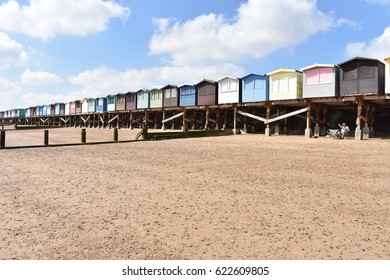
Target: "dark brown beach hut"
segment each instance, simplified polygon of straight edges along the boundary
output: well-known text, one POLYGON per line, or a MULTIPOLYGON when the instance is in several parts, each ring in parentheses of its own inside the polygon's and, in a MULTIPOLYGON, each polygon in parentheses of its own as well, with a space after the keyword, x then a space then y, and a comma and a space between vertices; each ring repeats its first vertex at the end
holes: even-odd
POLYGON ((385 87, 385 66, 383 63, 376 59, 360 57, 356 57, 339 64, 340 70, 340 96, 352 95, 367 94, 383 94, 385 87))
POLYGON ((197 96, 198 94, 197 100, 198 100, 197 104, 200 106, 216 105, 218 101, 217 98, 217 92, 218 86, 217 82, 210 80, 205 79, 196 84, 197 90, 197 96))

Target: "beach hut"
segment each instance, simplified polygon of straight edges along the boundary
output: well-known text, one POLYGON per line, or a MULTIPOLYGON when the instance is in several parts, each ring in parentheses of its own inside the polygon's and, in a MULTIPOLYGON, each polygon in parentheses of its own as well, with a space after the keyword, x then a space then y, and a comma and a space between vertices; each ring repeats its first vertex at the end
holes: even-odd
POLYGON ((263 102, 269 100, 269 78, 267 75, 263 75, 251 73, 241 78, 242 96, 242 102, 263 102))
POLYGON ((365 94, 372 93, 379 94, 383 94, 385 90, 385 66, 383 63, 376 59, 360 57, 356 57, 339 64, 340 70, 340 96, 353 95, 365 94))
POLYGON ((43 105, 42 114, 42 116, 48 116, 50 113, 50 105, 43 105))
POLYGON ((88 113, 92 113, 95 112, 96 108, 96 102, 95 98, 88 98, 88 113))
POLYGON ((33 106, 29 108, 30 110, 30 117, 36 117, 37 116, 37 112, 35 111, 37 111, 37 107, 35 106, 33 106))
POLYGON ((126 110, 132 110, 136 109, 136 98, 137 94, 134 92, 128 92, 125 94, 126 110))
POLYGON ((55 103, 55 110, 54 114, 57 115, 64 115, 65 113, 65 104, 63 103, 55 103))
POLYGON ((126 109, 126 98, 125 94, 121 93, 118 93, 116 96, 116 111, 125 111, 126 109))
POLYGON ((164 96, 163 105, 163 107, 167 108, 168 107, 178 107, 179 103, 178 95, 178 91, 177 86, 173 85, 168 85, 162 88, 164 96))
POLYGON ((234 103, 238 103, 241 101, 240 90, 240 81, 238 78, 228 77, 223 77, 217 81, 218 83, 218 104, 234 103))
POLYGON ((115 111, 116 109, 116 96, 114 95, 108 95, 107 98, 107 111, 115 111))
POLYGON ((16 117, 25 117, 26 115, 26 109, 14 109, 13 112, 13 116, 16 117))
POLYGON ((96 112, 106 112, 107 110, 107 98, 103 97, 99 97, 101 98, 96 98, 95 101, 96 108, 96 112))
POLYGON ((150 91, 150 108, 162 108, 163 104, 163 90, 159 89, 153 89, 151 90, 150 91))
POLYGON ((149 91, 146 89, 141 89, 136 92, 137 94, 137 109, 145 109, 149 108, 149 91))
POLYGON ((82 107, 81 102, 80 100, 76 100, 75 103, 75 112, 76 114, 80 114, 82 111, 82 107))
POLYGON ((197 87, 194 85, 185 84, 178 87, 179 93, 179 106, 196 106, 197 102, 197 87))
POLYGON ((266 74, 269 76, 269 88, 270 86, 269 95, 269 100, 279 100, 302 99, 302 86, 303 74, 301 71, 293 69, 280 69, 266 74))
POLYGON ((203 79, 205 80, 203 80, 196 84, 197 90, 197 105, 200 106, 216 105, 218 101, 217 99, 217 95, 218 83, 214 81, 203 79))
POLYGON ((71 103, 70 101, 70 106, 69 111, 70 109, 70 114, 73 115, 76 113, 76 101, 72 101, 71 103))
POLYGON ((65 109, 64 114, 67 116, 71 115, 70 114, 70 103, 66 103, 65 105, 65 109))
POLYGON ((82 109, 82 113, 88 113, 88 98, 84 98, 81 102, 82 109))
POLYGON ((28 118, 31 116, 31 112, 30 108, 27 108, 26 111, 25 117, 28 118))
POLYGON ((385 61, 385 93, 390 93, 390 56, 384 59, 385 61))
POLYGON ((337 65, 327 64, 316 64, 300 69, 303 73, 303 86, 302 97, 305 98, 328 97, 335 97, 339 96, 340 70, 340 69, 337 65))
POLYGON ((45 106, 41 105, 38 105, 36 108, 36 115, 39 116, 43 116, 43 107, 45 106))

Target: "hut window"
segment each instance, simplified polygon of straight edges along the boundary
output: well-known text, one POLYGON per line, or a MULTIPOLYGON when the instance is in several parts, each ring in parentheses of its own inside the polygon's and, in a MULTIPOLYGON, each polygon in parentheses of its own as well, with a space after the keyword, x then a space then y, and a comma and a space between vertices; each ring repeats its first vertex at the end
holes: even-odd
POLYGON ((279 82, 279 92, 288 92, 288 87, 289 89, 288 83, 289 85, 289 79, 280 79, 279 82))
POLYGON ((171 92, 169 89, 164 91, 165 97, 166 98, 170 98, 171 96, 171 92))
POLYGON ((316 68, 315 70, 310 70, 306 71, 306 84, 309 85, 314 84, 318 84, 319 82, 319 72, 316 68))
POLYGON ((177 89, 175 88, 176 89, 172 89, 171 93, 171 97, 174 98, 177 96, 177 89))
POLYGON ((372 66, 360 66, 359 69, 359 78, 364 79, 370 78, 374 78, 375 76, 375 68, 372 66))
POLYGON ((319 83, 321 84, 328 83, 332 83, 333 81, 332 75, 333 73, 333 69, 331 68, 324 68, 319 70, 319 83))
POLYGON ((278 91, 279 93, 279 80, 273 80, 272 85, 273 92, 277 93, 278 91))
POLYGON ((289 78, 288 81, 288 91, 291 92, 295 91, 297 87, 297 82, 296 78, 289 78))
POLYGON ((343 70, 343 79, 346 80, 356 80, 358 78, 357 71, 357 67, 354 65, 348 65, 350 66, 346 66, 343 70))

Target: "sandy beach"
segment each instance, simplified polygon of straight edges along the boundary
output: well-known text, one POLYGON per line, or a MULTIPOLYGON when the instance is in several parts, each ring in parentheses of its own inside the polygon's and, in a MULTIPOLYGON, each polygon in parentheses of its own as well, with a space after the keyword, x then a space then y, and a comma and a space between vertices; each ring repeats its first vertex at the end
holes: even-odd
MULTIPOLYGON (((0 150, 0 214, 0 259, 212 259, 390 259, 390 139, 372 139, 365 141, 324 139, 306 139, 302 136, 270 136, 248 134, 232 136, 63 147, 0 150)), ((7 145, 43 144, 42 130, 36 131, 7 131, 7 145)), ((80 142, 80 128, 50 129, 51 142, 80 142)), ((87 141, 112 140, 112 129, 87 129, 87 141)), ((120 140, 132 140, 138 131, 123 129, 118 131, 120 140)))

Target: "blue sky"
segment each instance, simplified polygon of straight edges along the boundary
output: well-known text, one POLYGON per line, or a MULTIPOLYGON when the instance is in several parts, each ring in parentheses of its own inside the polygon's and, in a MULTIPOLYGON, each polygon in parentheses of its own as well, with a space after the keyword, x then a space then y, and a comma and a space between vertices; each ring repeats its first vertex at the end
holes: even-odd
POLYGON ((355 56, 366 56, 381 59, 390 55, 390 0, 192 0, 119 0, 115 1, 91 0, 64 0, 60 1, 34 0, 0 0, 0 110, 26 107, 100 96, 172 84, 195 83, 204 78, 217 79, 226 76, 241 77, 250 72, 263 74, 281 68, 299 69, 315 63, 337 64, 355 56))

